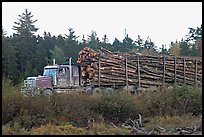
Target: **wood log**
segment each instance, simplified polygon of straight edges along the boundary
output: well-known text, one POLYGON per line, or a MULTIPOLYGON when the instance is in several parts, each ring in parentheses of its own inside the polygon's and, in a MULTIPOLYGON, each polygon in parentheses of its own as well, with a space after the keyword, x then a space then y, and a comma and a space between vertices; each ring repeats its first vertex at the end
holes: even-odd
MULTIPOLYGON (((99 72, 98 64, 99 60, 99 54, 100 56, 100 69, 101 79, 100 84, 117 84, 121 85, 122 83, 125 84, 126 77, 125 68, 125 55, 127 55, 127 72, 128 84, 137 84, 138 79, 137 72, 137 61, 136 54, 128 53, 115 53, 103 48, 99 50, 95 51, 88 47, 84 47, 84 48, 79 54, 77 62, 82 64, 82 83, 90 84, 92 82, 97 80, 99 72)), ((152 83, 156 85, 161 85, 162 81, 163 73, 163 56, 140 55, 139 60, 141 76, 140 77, 145 81, 142 81, 141 85, 151 85, 152 83), (157 81, 157 84, 153 83, 157 81)), ((186 83, 191 84, 195 83, 195 59, 197 59, 197 78, 199 85, 202 85, 202 58, 191 58, 185 57, 185 63, 186 61, 185 70, 186 75, 185 80, 186 83)), ((174 69, 175 66, 174 61, 175 58, 172 56, 166 56, 165 69, 165 83, 171 83, 173 84, 175 80, 174 75, 175 70, 174 69)), ((183 82, 183 57, 176 57, 176 80, 179 84, 183 82)))

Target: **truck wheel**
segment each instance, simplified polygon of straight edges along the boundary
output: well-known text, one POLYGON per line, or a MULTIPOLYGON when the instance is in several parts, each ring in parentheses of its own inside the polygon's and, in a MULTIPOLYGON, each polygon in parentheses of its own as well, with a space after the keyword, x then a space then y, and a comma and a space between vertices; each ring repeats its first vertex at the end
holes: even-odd
POLYGON ((45 89, 43 92, 44 95, 50 95, 54 92, 50 89, 45 89))

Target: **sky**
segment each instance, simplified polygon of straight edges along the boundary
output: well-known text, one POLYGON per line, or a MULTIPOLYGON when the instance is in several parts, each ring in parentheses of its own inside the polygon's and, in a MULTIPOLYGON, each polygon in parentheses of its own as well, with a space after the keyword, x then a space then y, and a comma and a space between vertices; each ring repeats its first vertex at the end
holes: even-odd
POLYGON ((14 22, 18 21, 20 15, 25 12, 25 8, 33 14, 33 20, 37 19, 35 26, 39 28, 36 34, 43 36, 44 31, 49 32, 53 35, 57 36, 61 34, 63 36, 69 32, 68 29, 72 27, 78 37, 79 42, 83 37, 83 33, 86 39, 87 35, 91 35, 91 31, 95 31, 99 39, 102 40, 103 36, 106 34, 110 43, 116 38, 122 42, 125 36, 125 31, 131 39, 136 40, 139 34, 143 40, 146 40, 148 36, 155 44, 159 48, 164 44, 168 49, 171 42, 179 41, 187 35, 189 31, 189 27, 195 28, 200 26, 202 23, 202 2, 2 2, 2 24, 3 28, 7 33, 7 35, 11 35, 16 32, 12 30, 14 22))

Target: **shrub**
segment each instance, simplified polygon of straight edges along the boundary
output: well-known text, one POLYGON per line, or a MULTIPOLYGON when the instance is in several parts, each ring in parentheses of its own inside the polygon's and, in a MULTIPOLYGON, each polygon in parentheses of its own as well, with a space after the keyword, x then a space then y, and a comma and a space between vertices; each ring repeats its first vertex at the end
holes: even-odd
POLYGON ((138 111, 137 110, 135 107, 134 100, 133 96, 131 94, 124 91, 114 91, 109 93, 103 94, 99 100, 98 104, 95 109, 99 113, 106 119, 104 120, 111 120, 111 121, 119 123, 119 122, 123 121, 123 122, 129 118, 135 118, 135 115, 136 117, 138 111))
POLYGON ((2 126, 2 135, 28 135, 29 133, 30 132, 20 126, 19 123, 16 122, 12 125, 14 126, 11 126, 8 124, 2 126))
POLYGON ((202 90, 198 88, 191 86, 184 85, 180 86, 176 85, 171 89, 169 89, 165 87, 163 88, 158 88, 155 92, 151 92, 139 93, 141 94, 135 96, 135 103, 136 107, 141 114, 146 117, 157 116, 162 116, 169 115, 171 116, 176 115, 180 115, 188 113, 190 113, 194 115, 198 115, 202 113, 202 90))
POLYGON ((163 88, 159 88, 154 92, 148 92, 132 95, 129 92, 121 90, 115 90, 108 92, 95 93, 91 95, 84 94, 76 92, 65 93, 61 94, 56 94, 49 96, 43 96, 45 95, 30 97, 25 97, 21 95, 18 91, 17 87, 11 87, 9 90, 8 84, 3 84, 2 111, 2 123, 3 125, 7 124, 13 126, 16 122, 23 128, 30 130, 35 127, 39 127, 46 124, 50 123, 54 125, 64 125, 68 123, 78 127, 86 127, 88 119, 91 117, 98 122, 110 121, 116 123, 114 124, 122 123, 129 118, 134 119, 138 116, 137 114, 139 113, 144 117, 164 116, 168 115, 170 116, 181 115, 189 113, 196 115, 202 114, 202 91, 201 89, 185 85, 180 86, 176 86, 172 89, 163 88))
POLYGON ((184 85, 180 86, 175 86, 173 90, 172 97, 172 103, 171 101, 172 106, 177 112, 177 114, 182 115, 180 114, 191 113, 194 115, 198 115, 202 113, 202 90, 198 88, 191 86, 187 85, 184 85))

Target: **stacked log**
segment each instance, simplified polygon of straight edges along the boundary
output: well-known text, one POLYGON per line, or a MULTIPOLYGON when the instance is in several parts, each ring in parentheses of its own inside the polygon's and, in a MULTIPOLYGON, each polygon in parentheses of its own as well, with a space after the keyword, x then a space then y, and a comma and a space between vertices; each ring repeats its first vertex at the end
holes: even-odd
POLYGON ((161 56, 143 55, 126 53, 112 52, 106 49, 101 47, 99 50, 95 51, 89 47, 85 47, 81 52, 80 50, 78 60, 77 62, 82 64, 82 83, 86 85, 92 84, 101 86, 112 85, 138 85, 139 82, 142 88, 148 88, 152 86, 171 85, 175 83, 180 84, 185 83, 191 85, 202 86, 202 58, 183 57, 165 56, 161 56))

